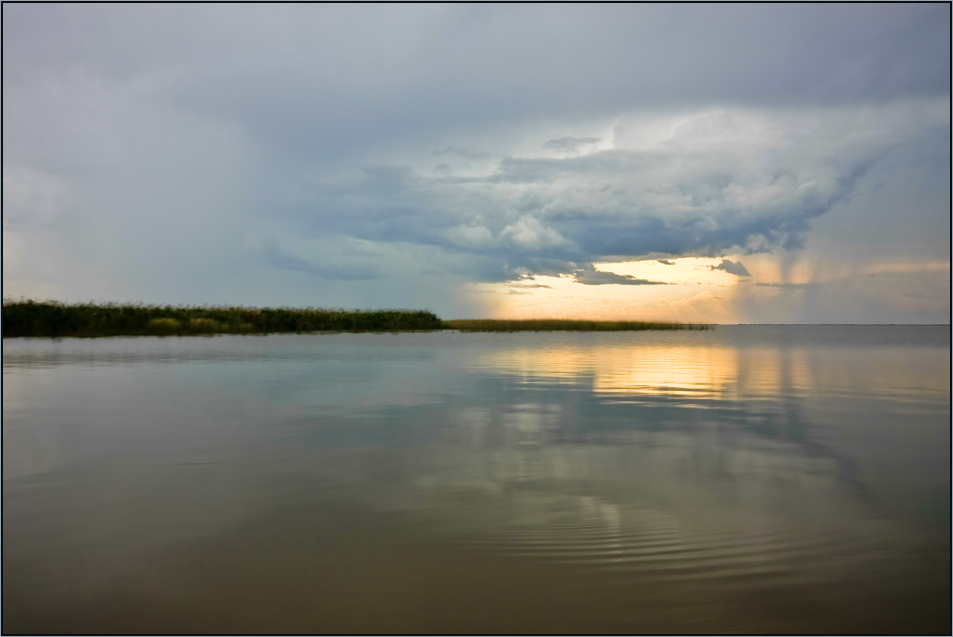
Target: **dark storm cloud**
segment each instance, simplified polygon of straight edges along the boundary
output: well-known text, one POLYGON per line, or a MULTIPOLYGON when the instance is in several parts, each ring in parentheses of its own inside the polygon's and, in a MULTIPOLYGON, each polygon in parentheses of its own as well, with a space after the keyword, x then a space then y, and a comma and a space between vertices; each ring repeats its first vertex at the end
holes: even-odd
POLYGON ((668 285, 668 283, 661 282, 642 279, 629 275, 619 275, 614 273, 595 270, 596 269, 580 269, 573 273, 576 282, 586 285, 606 285, 610 284, 629 285, 668 285))
MULTIPOLYGON (((937 96, 950 92, 949 8, 941 5, 861 5, 689 6, 568 6, 545 9, 519 7, 503 12, 480 7, 422 13, 439 24, 438 29, 395 31, 386 23, 407 13, 399 8, 355 8, 350 43, 341 42, 337 65, 321 60, 321 28, 310 43, 285 32, 273 35, 292 39, 286 52, 259 45, 248 46, 254 65, 234 66, 224 61, 199 73, 178 95, 182 106, 237 118, 269 145, 282 144, 288 151, 321 159, 360 149, 532 117, 542 110, 613 112, 627 108, 728 102, 767 105, 826 105, 889 99, 898 95, 937 96)), ((305 23, 321 16, 318 10, 285 8, 282 14, 305 23)), ((253 8, 237 12, 251 20, 266 9, 253 8)), ((212 18, 214 12, 193 10, 212 18)))
POLYGON ((728 102, 769 105, 817 105, 947 94, 950 86, 949 7, 945 5, 683 5, 514 7, 504 11, 491 7, 310 7, 306 5, 229 7, 173 5, 139 9, 52 5, 34 8, 9 4, 4 10, 4 75, 11 84, 57 69, 91 68, 119 81, 167 68, 179 74, 171 95, 179 106, 210 116, 238 121, 264 147, 321 162, 400 140, 439 138, 456 130, 525 119, 541 112, 614 112, 628 108, 728 102))
MULTIPOLYGON (((681 125, 670 142, 648 150, 611 149, 564 159, 501 158, 486 175, 428 177, 406 165, 365 167, 363 177, 348 185, 315 191, 313 200, 282 213, 312 233, 322 229, 370 240, 424 244, 498 261, 505 274, 524 269, 533 274, 572 274, 579 264, 642 258, 651 254, 714 256, 728 252, 762 252, 800 246, 812 220, 851 197, 856 183, 874 164, 899 145, 949 130, 942 122, 935 129, 905 131, 896 123, 909 116, 902 111, 880 113, 860 129, 848 112, 818 127, 811 117, 784 115, 771 120, 745 113, 698 116, 681 125)), ((725 261, 716 268, 741 276, 749 276, 743 265, 725 261)))
POLYGON ((751 275, 741 262, 734 262, 730 260, 723 259, 721 263, 716 266, 709 266, 711 270, 721 270, 740 277, 750 277, 751 275))

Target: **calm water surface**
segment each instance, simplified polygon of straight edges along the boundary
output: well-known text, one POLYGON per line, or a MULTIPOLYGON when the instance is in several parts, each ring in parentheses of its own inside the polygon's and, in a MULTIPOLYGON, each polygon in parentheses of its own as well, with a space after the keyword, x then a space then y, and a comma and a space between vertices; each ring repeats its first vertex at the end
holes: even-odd
POLYGON ((697 332, 466 334, 338 334, 170 338, 8 339, 3 340, 3 632, 12 632, 753 632, 951 632, 951 416, 949 327, 743 327, 697 332))

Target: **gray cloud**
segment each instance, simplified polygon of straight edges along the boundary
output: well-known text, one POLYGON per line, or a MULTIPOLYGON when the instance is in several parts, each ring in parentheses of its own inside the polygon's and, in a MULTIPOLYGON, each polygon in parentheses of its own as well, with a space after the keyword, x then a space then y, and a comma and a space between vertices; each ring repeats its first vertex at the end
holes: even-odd
POLYGON ((168 5, 139 10, 61 5, 39 8, 9 6, 4 15, 4 89, 74 69, 90 69, 106 86, 138 78, 178 107, 209 118, 236 121, 263 151, 297 161, 322 163, 409 141, 438 144, 456 132, 562 113, 610 114, 633 108, 664 108, 713 103, 819 106, 949 94, 949 6, 939 5, 859 5, 724 6, 684 5, 523 7, 495 10, 490 7, 307 7, 168 5))
POLYGON ((363 267, 350 267, 319 265, 297 256, 284 251, 273 244, 267 243, 262 246, 262 253, 264 260, 269 266, 277 268, 308 273, 328 280, 353 281, 367 280, 381 278, 381 273, 376 270, 363 267))
MULTIPOLYGON (((363 178, 346 187, 314 191, 310 203, 283 213, 306 232, 330 231, 375 241, 425 244, 497 261, 504 278, 521 267, 530 273, 572 274, 577 264, 635 259, 659 252, 677 255, 714 256, 728 252, 761 252, 799 247, 813 219, 854 196, 855 184, 869 169, 899 145, 947 129, 942 103, 920 113, 938 123, 931 129, 910 128, 904 108, 873 111, 861 125, 838 110, 826 121, 793 113, 766 115, 744 112, 690 118, 671 140, 644 151, 619 148, 563 159, 505 157, 489 172, 467 176, 426 177, 409 166, 378 166, 366 169, 363 178)), ((717 268, 747 277, 743 265, 723 263, 717 268)))
POLYGON ((914 292, 906 292, 902 295, 907 298, 920 299, 941 299, 946 297, 941 294, 925 294, 914 292))
POLYGON ((561 137, 563 138, 553 139, 548 141, 543 144, 543 148, 568 152, 577 152, 580 146, 595 144, 602 140, 596 137, 561 137))
POLYGON ((438 156, 447 155, 455 155, 471 159, 479 159, 489 157, 488 153, 469 149, 451 146, 448 146, 441 150, 434 150, 433 154, 438 156))
POLYGON ((629 275, 623 275, 591 269, 580 269, 573 273, 576 282, 586 285, 605 285, 609 284, 632 285, 669 285, 666 283, 642 279, 629 275))
POLYGON ((754 284, 760 287, 767 287, 785 289, 793 289, 793 290, 814 288, 823 284, 819 283, 775 283, 759 282, 754 284))
POLYGON ((675 265, 675 262, 669 260, 663 259, 657 259, 657 262, 664 265, 675 265))
POLYGON ((718 266, 709 266, 711 270, 721 270, 740 277, 750 277, 751 275, 741 262, 734 262, 730 260, 724 259, 718 266))

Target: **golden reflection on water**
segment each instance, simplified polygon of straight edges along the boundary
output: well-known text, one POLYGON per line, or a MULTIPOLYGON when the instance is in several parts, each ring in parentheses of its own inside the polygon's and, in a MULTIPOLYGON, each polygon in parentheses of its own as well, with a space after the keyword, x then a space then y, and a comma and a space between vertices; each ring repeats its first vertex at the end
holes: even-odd
POLYGON ((754 347, 742 348, 714 345, 674 346, 670 344, 638 344, 596 343, 586 347, 492 349, 478 359, 477 365, 531 382, 536 378, 552 382, 591 384, 592 391, 606 396, 690 398, 704 400, 762 398, 823 393, 849 395, 860 393, 889 394, 892 400, 919 400, 924 393, 936 394, 949 391, 949 364, 940 367, 917 365, 906 353, 894 351, 855 351, 850 354, 860 363, 846 368, 840 362, 841 352, 812 350, 807 348, 754 347))
POLYGON ((783 351, 773 348, 747 349, 713 346, 629 345, 602 344, 587 348, 566 347, 557 349, 527 348, 489 352, 479 361, 486 367, 525 378, 540 377, 571 382, 592 378, 592 390, 598 394, 636 396, 660 396, 676 398, 715 399, 764 396, 774 396, 792 391, 807 392, 813 390, 813 378, 807 352, 801 350, 783 351))
POLYGON ((637 394, 679 396, 706 398, 720 395, 729 390, 736 380, 738 369, 735 352, 729 348, 709 347, 623 346, 597 345, 587 348, 564 347, 557 349, 527 348, 493 351, 483 356, 480 361, 486 367, 525 377, 539 376, 572 381, 585 377, 592 377, 592 388, 595 392, 609 394, 637 394))

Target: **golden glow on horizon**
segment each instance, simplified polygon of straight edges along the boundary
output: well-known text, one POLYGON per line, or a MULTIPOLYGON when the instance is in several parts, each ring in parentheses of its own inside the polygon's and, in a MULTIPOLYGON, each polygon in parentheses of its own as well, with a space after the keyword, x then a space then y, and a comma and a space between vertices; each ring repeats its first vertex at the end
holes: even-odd
POLYGON ((725 260, 743 264, 751 276, 741 277, 714 268, 722 263, 722 258, 667 258, 671 265, 655 260, 595 264, 597 271, 664 283, 665 285, 581 284, 571 276, 542 276, 504 283, 468 285, 467 292, 486 318, 513 319, 549 318, 616 321, 627 320, 652 320, 718 324, 758 322, 800 322, 805 316, 800 309, 812 303, 829 304, 877 293, 882 307, 904 308, 949 302, 948 288, 937 295, 931 287, 911 289, 895 277, 915 275, 934 286, 938 277, 950 271, 950 262, 935 260, 918 262, 878 259, 862 267, 805 253, 795 254, 762 254, 726 255, 725 260))
POLYGON ((474 285, 471 292, 483 295, 493 318, 521 319, 552 318, 601 320, 674 320, 686 322, 738 322, 738 318, 724 300, 732 298, 740 280, 737 276, 714 268, 722 262, 721 258, 693 258, 669 259, 670 265, 654 260, 595 264, 596 270, 661 283, 665 285, 629 285, 621 284, 587 285, 579 283, 569 276, 556 277, 542 276, 506 283, 474 285))

